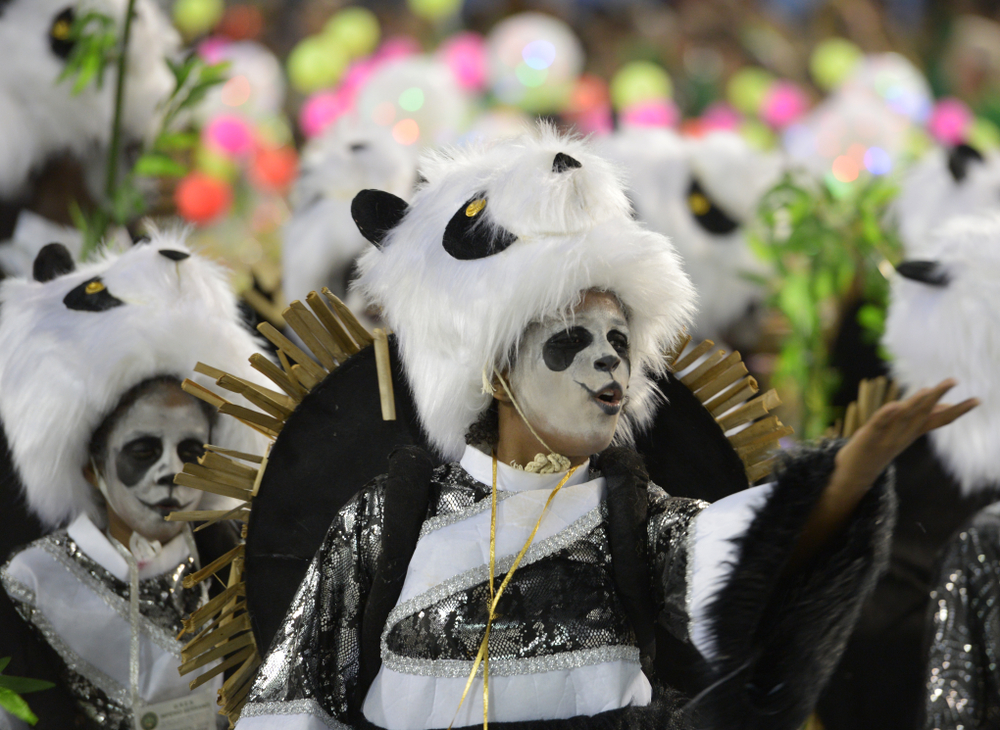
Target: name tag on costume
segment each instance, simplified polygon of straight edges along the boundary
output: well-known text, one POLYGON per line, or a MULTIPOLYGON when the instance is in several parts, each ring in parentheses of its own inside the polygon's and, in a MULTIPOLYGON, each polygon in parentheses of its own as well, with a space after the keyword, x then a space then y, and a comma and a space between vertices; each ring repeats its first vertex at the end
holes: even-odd
POLYGON ((134 727, 143 730, 216 730, 217 707, 215 690, 208 688, 199 692, 194 692, 184 697, 153 704, 142 704, 134 709, 134 727))

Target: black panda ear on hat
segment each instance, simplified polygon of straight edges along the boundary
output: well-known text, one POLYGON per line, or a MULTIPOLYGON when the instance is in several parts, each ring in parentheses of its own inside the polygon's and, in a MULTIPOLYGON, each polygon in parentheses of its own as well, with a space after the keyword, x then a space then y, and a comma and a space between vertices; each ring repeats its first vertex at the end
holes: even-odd
POLYGON ((72 256, 66 246, 60 243, 49 243, 40 250, 33 263, 33 278, 39 282, 46 282, 63 275, 70 273, 76 269, 72 256))
POLYGON ((984 162, 984 157, 980 151, 974 147, 966 143, 962 143, 951 148, 948 155, 948 168, 953 180, 957 183, 962 182, 967 175, 970 165, 974 162, 984 162))
POLYGON ((381 248, 383 240, 388 232, 397 226, 403 218, 409 207, 405 201, 391 193, 372 189, 366 189, 359 192, 354 198, 351 205, 351 211, 352 217, 362 235, 376 247, 381 248))

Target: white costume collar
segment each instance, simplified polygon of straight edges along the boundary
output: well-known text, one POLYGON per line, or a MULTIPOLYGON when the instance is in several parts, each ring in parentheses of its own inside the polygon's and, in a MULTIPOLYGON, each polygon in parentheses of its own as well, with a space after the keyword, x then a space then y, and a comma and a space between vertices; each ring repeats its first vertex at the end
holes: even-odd
MULTIPOLYGON (((67 533, 86 555, 104 568, 121 581, 128 582, 129 578, 128 565, 105 534, 84 513, 77 517, 67 529, 67 533)), ((148 563, 140 567, 139 574, 140 579, 154 577, 172 570, 189 557, 190 553, 182 532, 165 545, 159 553, 148 563)))
MULTIPOLYGON (((550 474, 534 474, 518 469, 499 461, 497 472, 497 490, 516 492, 534 490, 553 490, 565 475, 565 472, 550 474)), ((472 446, 467 446, 459 464, 475 479, 488 486, 492 484, 492 456, 487 454, 472 446)), ((590 463, 588 458, 572 475, 564 486, 572 486, 590 481, 590 463)))

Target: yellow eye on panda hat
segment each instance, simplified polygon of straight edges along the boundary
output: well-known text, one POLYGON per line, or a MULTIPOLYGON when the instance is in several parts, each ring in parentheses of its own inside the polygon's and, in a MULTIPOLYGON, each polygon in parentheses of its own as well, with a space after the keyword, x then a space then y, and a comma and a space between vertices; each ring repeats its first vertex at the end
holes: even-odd
POLYGON ((419 172, 426 181, 409 205, 392 194, 370 190, 360 192, 351 209, 360 230, 375 246, 360 257, 357 286, 395 332, 421 422, 432 444, 448 459, 460 457, 469 425, 489 406, 492 396, 482 391, 482 372, 508 368, 525 329, 534 321, 568 312, 589 288, 613 292, 625 306, 630 326, 633 373, 619 435, 622 440, 651 419, 656 406, 655 376, 666 368, 662 353, 676 343, 694 310, 694 291, 669 240, 634 221, 621 178, 613 165, 596 154, 588 143, 542 126, 532 133, 486 145, 432 154, 423 159, 419 172))
MULTIPOLYGON (((47 527, 58 527, 86 511, 99 520, 94 490, 82 475, 92 434, 131 388, 149 379, 164 376, 200 380, 208 388, 215 382, 192 373, 198 360, 222 364, 231 372, 249 380, 258 379, 246 360, 261 349, 239 318, 236 301, 221 267, 189 251, 182 232, 155 232, 149 242, 77 268, 65 248, 55 243, 44 248, 34 263, 34 280, 8 279, 0 283, 0 420, 9 445, 11 461, 29 507, 47 527)), ((233 419, 219 419, 212 442, 241 451, 260 450, 261 438, 233 419)))

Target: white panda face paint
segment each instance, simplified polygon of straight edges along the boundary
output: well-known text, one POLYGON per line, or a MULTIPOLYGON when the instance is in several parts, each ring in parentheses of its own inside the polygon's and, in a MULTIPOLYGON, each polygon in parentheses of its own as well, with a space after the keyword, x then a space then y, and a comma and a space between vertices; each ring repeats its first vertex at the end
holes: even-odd
POLYGON ((163 384, 144 394, 117 421, 108 435, 106 450, 101 456, 101 468, 106 486, 108 504, 127 526, 147 539, 165 543, 181 532, 183 523, 165 522, 165 516, 173 511, 196 509, 204 492, 173 484, 174 475, 182 470, 184 463, 193 462, 203 453, 203 445, 210 439, 210 421, 198 402, 172 384, 163 384))
POLYGON ((514 395, 531 425, 543 435, 550 447, 567 456, 596 454, 606 448, 613 439, 629 383, 630 373, 628 324, 621 306, 614 297, 604 292, 589 291, 568 319, 553 318, 531 326, 525 334, 512 375, 512 388, 514 395))

